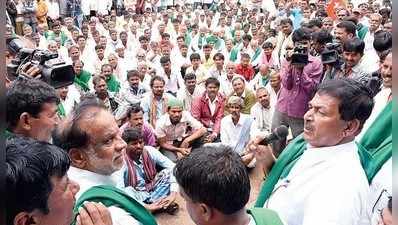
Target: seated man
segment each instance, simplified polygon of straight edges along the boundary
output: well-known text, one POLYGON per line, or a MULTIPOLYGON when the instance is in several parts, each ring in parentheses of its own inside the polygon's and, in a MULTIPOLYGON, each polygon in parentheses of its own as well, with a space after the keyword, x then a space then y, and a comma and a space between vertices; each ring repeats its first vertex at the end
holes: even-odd
POLYGON ((254 122, 252 124, 250 134, 251 137, 258 137, 264 139, 267 135, 271 133, 272 118, 273 114, 273 109, 270 105, 270 95, 269 93, 265 87, 259 87, 256 92, 257 102, 251 109, 251 117, 254 118, 254 122))
POLYGON ((144 146, 143 137, 140 129, 130 128, 123 132, 122 137, 127 144, 126 153, 124 157, 126 162, 127 168, 124 172, 124 182, 126 187, 132 186, 131 187, 138 191, 142 201, 146 204, 145 207, 150 211, 155 212, 164 209, 169 213, 173 214, 178 209, 178 205, 174 203, 178 189, 175 179, 172 173, 175 164, 162 154, 156 149, 150 146, 144 146), (163 170, 157 172, 156 166, 163 168, 163 170))
POLYGON ((191 113, 193 117, 199 121, 207 128, 208 133, 203 140, 207 143, 216 142, 220 142, 220 137, 219 137, 221 121, 224 115, 224 106, 225 98, 219 91, 220 86, 220 82, 215 78, 212 77, 207 79, 205 84, 206 90, 203 95, 193 100, 191 113))
POLYGON ((168 109, 167 114, 163 115, 157 122, 155 131, 161 151, 170 159, 175 162, 178 159, 182 158, 190 153, 192 148, 199 147, 201 143, 200 139, 207 131, 205 127, 201 123, 191 116, 189 112, 183 110, 183 102, 175 98, 170 97, 168 100, 168 109))
MULTIPOLYGON (((55 224, 64 225, 68 225, 72 223, 74 217, 73 210, 76 194, 79 190, 79 185, 72 180, 68 179, 67 171, 70 165, 70 160, 68 156, 62 149, 50 144, 25 137, 16 137, 7 140, 5 153, 6 157, 5 171, 6 175, 6 186, 7 194, 4 199, 7 203, 7 211, 6 224, 11 225, 34 224, 51 225, 55 224)), ((77 217, 78 225, 100 224, 107 225, 111 225, 112 223, 109 212, 103 204, 92 202, 87 202, 81 208, 77 217)))
POLYGON ((233 91, 232 96, 236 96, 242 98, 244 101, 243 105, 242 110, 241 112, 245 114, 250 114, 250 110, 252 106, 256 103, 256 97, 254 93, 246 87, 245 79, 241 76, 235 76, 232 80, 233 91))
POLYGON ((263 145, 250 145, 249 149, 253 149, 256 153, 257 164, 263 168, 265 173, 271 168, 266 180, 263 185, 255 206, 274 209, 289 225, 319 224, 321 220, 322 224, 339 225, 355 225, 360 224, 361 216, 366 213, 366 207, 369 190, 369 184, 358 153, 359 148, 354 140, 371 113, 373 105, 373 101, 371 97, 371 91, 359 82, 352 79, 337 79, 324 82, 319 86, 315 95, 309 103, 309 109, 304 116, 304 133, 291 142, 276 161, 271 148, 263 145))
POLYGON ((182 101, 183 101, 184 105, 184 110, 189 111, 191 111, 191 106, 194 98, 195 98, 202 95, 203 91, 204 91, 202 85, 197 85, 196 76, 196 75, 192 73, 187 73, 184 78, 185 86, 180 88, 177 93, 177 98, 182 101))
POLYGON ((255 70, 253 68, 250 63, 251 58, 249 54, 246 53, 242 53, 241 56, 241 63, 236 66, 236 68, 235 73, 240 75, 248 82, 250 82, 253 78, 255 74, 255 70))
POLYGON ((140 80, 140 75, 139 71, 135 70, 131 70, 127 72, 127 77, 128 85, 121 90, 120 94, 120 98, 124 105, 125 104, 135 104, 140 102, 144 95, 147 91, 143 85, 140 80))
POLYGON ((130 106, 130 108, 127 113, 127 119, 128 121, 120 127, 121 132, 123 133, 126 129, 131 128, 136 128, 141 130, 144 143, 145 146, 151 146, 155 147, 156 145, 156 137, 153 129, 148 123, 144 121, 143 116, 143 111, 142 109, 139 105, 135 104, 130 106))
POLYGON ((224 117, 221 121, 221 126, 220 135, 222 144, 229 146, 236 152, 240 155, 245 165, 249 167, 254 167, 255 159, 253 154, 246 151, 246 147, 250 140, 250 130, 253 119, 248 115, 240 113, 243 107, 243 100, 239 97, 235 96, 231 96, 228 100, 227 104, 230 114, 224 117))
POLYGON ((273 211, 261 208, 257 208, 246 210, 244 206, 248 203, 250 192, 250 180, 246 169, 240 159, 239 155, 233 152, 231 148, 224 146, 218 147, 203 147, 193 152, 188 156, 178 161, 174 170, 175 175, 180 188, 181 196, 185 199, 188 213, 193 221, 198 225, 283 225, 283 223, 277 214, 273 211))
POLYGON ((115 119, 110 112, 106 110, 103 106, 92 100, 83 100, 73 113, 68 116, 58 128, 53 138, 54 143, 68 152, 72 165, 68 172, 69 177, 79 183, 80 189, 76 196, 77 201, 76 209, 85 201, 93 200, 101 202, 106 205, 111 215, 113 224, 146 224, 155 225, 157 224, 153 216, 145 209, 143 205, 125 192, 117 187, 124 177, 110 176, 114 173, 123 167, 123 152, 127 146, 122 137, 118 126, 115 119))

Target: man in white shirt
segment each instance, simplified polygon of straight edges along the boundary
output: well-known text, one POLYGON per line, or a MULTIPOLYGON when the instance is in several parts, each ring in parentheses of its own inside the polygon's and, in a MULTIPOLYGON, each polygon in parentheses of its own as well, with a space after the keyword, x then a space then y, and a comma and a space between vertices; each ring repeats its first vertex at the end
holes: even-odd
POLYGON ((220 91, 224 96, 228 96, 232 94, 234 92, 232 84, 232 80, 235 75, 237 75, 235 72, 235 67, 236 69, 235 63, 234 63, 230 61, 226 64, 226 73, 225 75, 221 77, 220 82, 220 91))
MULTIPOLYGON (((69 178, 77 181, 80 186, 80 190, 76 195, 76 199, 87 197, 86 191, 97 190, 99 185, 107 185, 107 187, 103 187, 103 191, 113 191, 114 195, 121 194, 127 198, 126 193, 116 187, 119 178, 110 175, 121 169, 123 165, 123 153, 126 147, 126 143, 122 138, 119 128, 112 114, 108 112, 105 108, 96 102, 90 99, 78 106, 75 112, 65 119, 63 124, 60 125, 54 137, 54 143, 68 152, 71 162, 71 166, 68 172, 69 178)), ((129 210, 120 205, 110 205, 107 207, 110 212, 113 224, 139 224, 144 222, 136 219, 137 215, 135 210, 129 210)), ((153 217, 144 208, 141 204, 130 198, 132 206, 141 211, 144 210, 145 214, 150 218, 151 224, 156 224, 153 217)))
POLYGON ((168 56, 161 56, 160 61, 162 68, 161 68, 159 73, 161 77, 165 80, 165 92, 167 92, 175 96, 176 96, 177 92, 179 89, 184 87, 185 86, 180 71, 176 70, 176 68, 171 65, 170 57, 168 56))
POLYGON ((256 94, 257 102, 251 109, 251 111, 250 115, 254 118, 254 122, 252 124, 250 134, 251 137, 258 137, 264 139, 271 131, 272 118, 273 114, 273 110, 270 105, 270 95, 266 88, 265 87, 261 87, 256 90, 256 94))
POLYGON ((243 162, 246 166, 251 167, 255 167, 255 161, 254 154, 250 152, 246 151, 246 147, 250 140, 250 130, 253 120, 251 116, 241 113, 244 104, 243 99, 237 96, 230 96, 227 103, 228 109, 230 114, 224 117, 221 121, 220 136, 222 144, 229 146, 236 152, 240 155, 243 162))
POLYGON ((278 212, 282 219, 290 225, 298 225, 319 224, 319 220, 328 225, 355 225, 360 224, 360 219, 366 212, 366 202, 369 189, 368 181, 360 160, 358 149, 354 139, 371 113, 373 102, 370 91, 360 82, 350 79, 337 79, 323 82, 309 104, 309 109, 304 116, 304 134, 293 140, 280 156, 275 163, 271 148, 263 145, 252 145, 248 147, 256 152, 257 164, 263 168, 265 173, 272 167, 260 192, 256 205, 272 209, 278 212), (351 110, 354 108, 361 108, 361 112, 351 110))

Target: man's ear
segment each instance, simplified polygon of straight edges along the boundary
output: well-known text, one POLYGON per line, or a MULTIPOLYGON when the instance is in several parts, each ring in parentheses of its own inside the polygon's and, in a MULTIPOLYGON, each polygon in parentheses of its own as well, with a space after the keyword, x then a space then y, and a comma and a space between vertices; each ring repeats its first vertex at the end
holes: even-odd
POLYGON ((83 151, 77 148, 73 148, 69 150, 69 153, 68 153, 71 160, 72 165, 79 168, 85 168, 88 161, 87 156, 83 151))
POLYGON ((199 210, 201 217, 202 215, 203 220, 208 222, 212 219, 213 215, 213 210, 205 204, 201 203, 199 205, 199 210))
POLYGON ((24 112, 20 115, 19 120, 19 121, 17 125, 18 126, 22 129, 27 131, 31 130, 32 126, 31 121, 32 116, 28 113, 26 112, 24 112))
POLYGON ((344 136, 347 137, 351 136, 355 136, 359 134, 361 130, 361 124, 359 120, 357 119, 355 119, 348 122, 347 121, 347 125, 344 131, 344 136))
POLYGON ((34 211, 33 213, 23 212, 19 212, 14 218, 14 225, 30 225, 39 224, 39 218, 35 215, 34 211))

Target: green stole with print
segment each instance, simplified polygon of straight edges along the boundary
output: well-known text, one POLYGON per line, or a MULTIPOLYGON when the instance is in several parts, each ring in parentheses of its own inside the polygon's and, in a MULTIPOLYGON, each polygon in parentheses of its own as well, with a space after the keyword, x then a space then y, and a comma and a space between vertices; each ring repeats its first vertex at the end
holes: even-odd
POLYGON ((71 225, 76 225, 76 216, 78 215, 78 211, 80 207, 84 207, 84 201, 95 202, 100 202, 107 207, 114 206, 118 207, 124 210, 128 213, 140 223, 146 225, 158 225, 154 217, 150 212, 146 210, 144 206, 138 202, 133 198, 121 190, 115 187, 107 185, 98 185, 100 186, 95 186, 89 189, 80 196, 75 205, 73 210, 74 216, 74 221, 71 225))
POLYGON ((82 70, 80 74, 75 76, 74 80, 74 84, 75 83, 81 87, 84 92, 88 92, 90 90, 88 84, 88 82, 91 78, 91 74, 88 72, 84 70, 82 70))
MULTIPOLYGON (((369 183, 371 182, 374 177, 387 160, 392 156, 392 134, 391 129, 392 107, 392 103, 390 102, 379 115, 365 134, 359 143, 357 143, 358 149, 358 153, 369 183)), ((273 166, 269 174, 263 183, 254 207, 263 207, 265 203, 270 196, 277 182, 281 179, 285 178, 306 149, 307 144, 303 137, 302 134, 291 141, 291 142, 282 152, 273 166)))
POLYGON ((112 74, 106 81, 108 90, 111 92, 119 92, 120 88, 120 84, 117 80, 116 77, 112 74))

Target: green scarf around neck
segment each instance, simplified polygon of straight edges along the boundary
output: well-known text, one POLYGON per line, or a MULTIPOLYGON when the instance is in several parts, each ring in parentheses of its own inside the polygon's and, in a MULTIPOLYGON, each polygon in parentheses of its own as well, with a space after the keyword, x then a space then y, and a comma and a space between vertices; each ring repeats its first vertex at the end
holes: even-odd
POLYGON ((113 75, 112 75, 106 80, 108 91, 113 92, 119 92, 120 88, 120 84, 119 81, 117 81, 116 77, 113 75))
POLYGON ((75 217, 75 219, 72 225, 76 225, 76 217, 78 214, 79 207, 83 207, 84 201, 96 202, 100 202, 106 206, 106 207, 115 206, 119 207, 127 212, 140 223, 146 225, 158 225, 153 215, 145 209, 145 207, 130 196, 121 190, 115 187, 107 185, 99 185, 91 188, 82 194, 76 203, 73 210, 75 217))
POLYGON ((88 92, 90 89, 88 83, 88 82, 91 78, 92 75, 88 72, 84 70, 82 70, 80 74, 75 76, 74 81, 74 83, 81 87, 84 92, 88 92))

